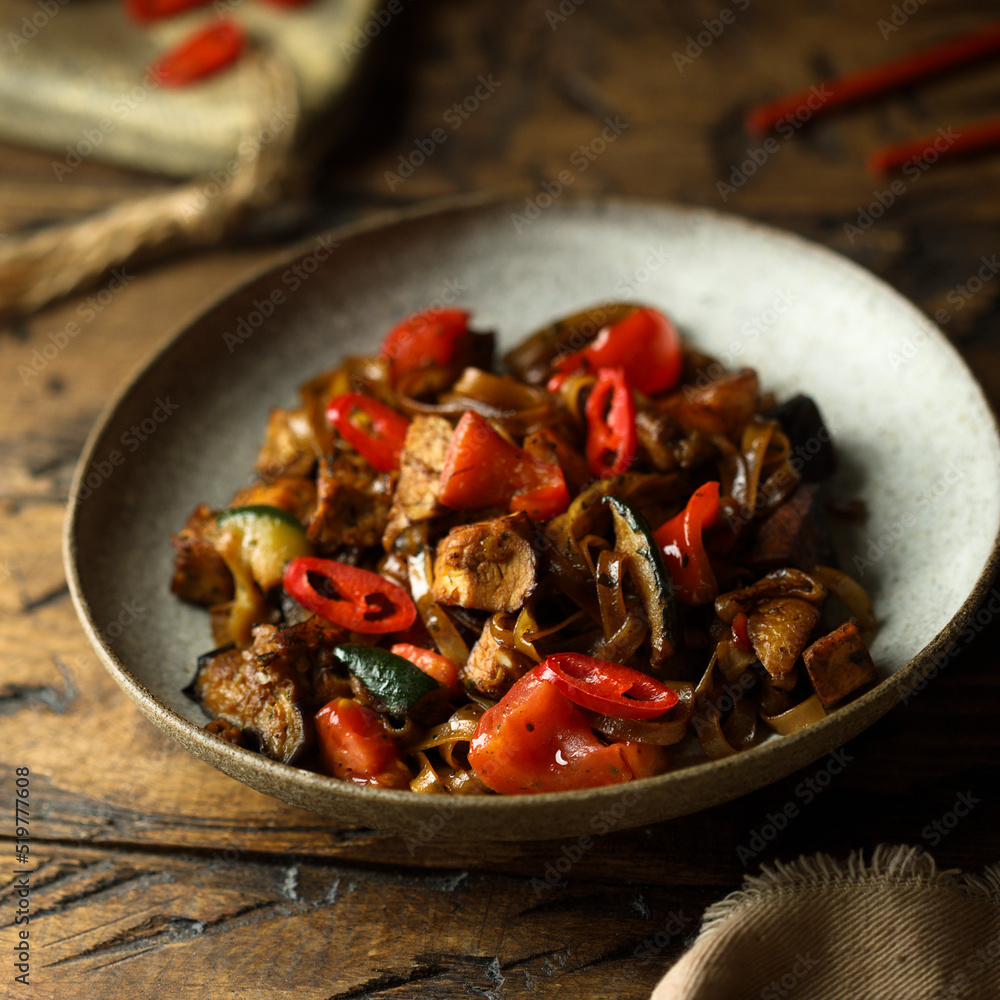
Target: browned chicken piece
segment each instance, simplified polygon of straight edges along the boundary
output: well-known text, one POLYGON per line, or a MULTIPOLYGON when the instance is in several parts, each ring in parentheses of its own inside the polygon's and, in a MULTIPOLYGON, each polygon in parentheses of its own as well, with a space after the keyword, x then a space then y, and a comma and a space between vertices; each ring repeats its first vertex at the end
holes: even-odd
POLYGON ((492 612, 513 612, 519 609, 536 586, 538 569, 533 524, 525 512, 453 528, 439 544, 434 565, 433 595, 437 602, 492 612))
MULTIPOLYGON (((301 711, 306 688, 301 676, 289 658, 277 656, 260 656, 253 647, 245 651, 230 649, 199 659, 199 671, 189 691, 212 718, 236 726, 259 741, 263 752, 268 756, 285 763, 292 763, 304 754, 314 741, 313 713, 301 711)), ((274 626, 259 626, 254 632, 274 631, 274 626)))
POLYGON ((325 456, 321 461, 317 481, 316 507, 308 519, 307 536, 321 555, 331 554, 343 546, 367 547, 377 545, 382 537, 392 503, 393 489, 396 477, 394 473, 379 473, 361 457, 349 451, 342 451, 332 456, 325 456))
POLYGON ((684 429, 701 431, 708 434, 721 433, 732 438, 741 433, 744 426, 759 409, 759 386, 756 373, 748 368, 738 372, 724 375, 701 386, 687 386, 668 397, 660 405, 662 410, 684 429))
POLYGON ((292 411, 274 407, 270 413, 264 440, 255 464, 255 469, 262 478, 270 480, 280 476, 308 476, 316 463, 318 449, 307 413, 303 407, 292 411))
POLYGON ((828 708, 860 688, 876 682, 878 678, 871 656, 861 636, 856 622, 848 621, 804 650, 803 660, 816 692, 824 706, 828 708))
POLYGON ((751 606, 756 607, 763 598, 798 598, 817 606, 821 605, 828 595, 827 589, 809 574, 793 568, 782 568, 769 573, 751 585, 720 595, 715 602, 715 612, 726 625, 731 625, 735 616, 740 610, 749 612, 751 606))
POLYGON ((299 476, 281 476, 270 482, 260 482, 241 489, 231 500, 230 507, 242 507, 260 505, 273 506, 286 510, 304 523, 316 504, 316 487, 311 479, 299 476))
POLYGON ((813 566, 829 563, 831 553, 830 534, 823 510, 819 486, 815 484, 800 484, 782 504, 760 521, 746 556, 747 562, 756 569, 764 572, 787 566, 807 570, 813 566))
POLYGON ((514 683, 534 666, 534 662, 520 652, 503 646, 495 637, 488 622, 473 648, 467 661, 460 673, 462 681, 490 698, 501 699, 514 683))
POLYGON ((175 594, 185 600, 208 606, 224 603, 232 599, 234 592, 234 585, 231 573, 209 540, 216 531, 215 511, 205 504, 199 504, 191 514, 184 528, 170 539, 175 552, 175 567, 171 588, 175 594))
POLYGON ((807 645, 820 613, 814 605, 800 598, 778 597, 758 601, 748 615, 747 636, 755 654, 770 676, 775 686, 781 688, 794 686, 795 664, 807 645))
POLYGON ((387 552, 391 550, 398 536, 412 524, 428 520, 441 512, 442 508, 438 501, 440 479, 446 453, 454 432, 452 425, 445 418, 435 415, 416 415, 408 428, 400 458, 400 474, 383 538, 383 545, 387 552))

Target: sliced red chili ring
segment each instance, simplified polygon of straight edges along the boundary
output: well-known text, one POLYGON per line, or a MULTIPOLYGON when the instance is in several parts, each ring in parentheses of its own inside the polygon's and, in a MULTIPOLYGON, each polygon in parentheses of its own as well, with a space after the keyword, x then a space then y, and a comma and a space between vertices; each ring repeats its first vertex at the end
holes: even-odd
POLYGON ((397 468, 409 425, 409 420, 378 400, 360 393, 349 393, 334 397, 327 406, 327 418, 344 440, 379 472, 389 472, 397 468), (368 426, 362 426, 354 418, 359 414, 363 417, 368 426))
POLYGON ((536 669, 538 677, 549 682, 576 704, 608 716, 619 718, 644 719, 656 717, 670 710, 678 701, 677 693, 654 678, 628 667, 577 653, 561 653, 547 657, 536 669))
POLYGON ((162 85, 170 87, 179 87, 215 73, 236 61, 242 52, 246 39, 245 31, 234 21, 222 20, 216 24, 193 34, 158 58, 150 68, 151 75, 162 85))
POLYGON ((638 443, 635 404, 625 373, 621 368, 600 368, 596 382, 586 402, 585 410, 588 426, 586 452, 589 469, 596 477, 605 478, 623 473, 629 468, 634 458, 638 443))
POLYGON ((333 560, 307 556, 292 559, 285 568, 283 583, 286 592, 304 607, 336 625, 362 634, 382 634, 405 630, 415 621, 417 612, 413 602, 404 589, 376 573, 333 560))

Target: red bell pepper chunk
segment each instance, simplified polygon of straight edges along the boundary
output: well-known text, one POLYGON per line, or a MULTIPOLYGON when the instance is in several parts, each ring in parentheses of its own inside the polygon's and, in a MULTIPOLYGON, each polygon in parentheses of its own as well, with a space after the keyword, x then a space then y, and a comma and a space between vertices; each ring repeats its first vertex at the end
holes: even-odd
POLYGON ((167 17, 173 16, 187 10, 207 4, 210 0, 125 0, 124 7, 127 13, 136 21, 144 24, 167 17))
POLYGON ((282 582, 286 591, 304 607, 336 625, 362 634, 381 634, 401 631, 411 626, 416 618, 416 607, 408 594, 401 587, 376 573, 333 560, 307 556, 291 559, 285 568, 282 582))
POLYGON ((627 743, 605 745, 596 738, 581 710, 552 684, 542 679, 538 666, 518 680, 501 701, 483 714, 470 744, 468 760, 475 773, 486 786, 502 794, 551 792, 621 783, 632 780, 634 773, 625 759, 631 745, 627 743))
POLYGON ((739 611, 735 616, 731 625, 733 638, 737 646, 747 652, 752 652, 752 647, 748 635, 748 616, 744 611, 739 611))
POLYGON ((470 410, 463 415, 455 431, 446 454, 440 482, 439 499, 445 506, 461 510, 472 510, 492 506, 506 506, 512 512, 523 510, 533 519, 544 520, 563 512, 569 505, 570 497, 561 468, 556 464, 544 462, 507 441, 481 416, 470 410))
POLYGON ((471 335, 468 326, 469 313, 463 309, 427 309, 403 320, 387 334, 381 347, 380 356, 389 362, 394 380, 405 373, 429 366, 448 366, 453 362, 461 347, 468 343, 471 335))
POLYGON ((408 789, 413 775, 402 758, 395 740, 387 734, 377 713, 350 698, 337 698, 320 709, 315 718, 320 760, 324 771, 332 776, 357 784, 400 789, 408 789))
POLYGON ((603 329, 586 347, 558 358, 553 365, 557 373, 548 385, 549 391, 557 391, 562 380, 560 376, 580 371, 593 372, 601 368, 622 368, 631 386, 648 395, 674 388, 680 380, 683 362, 680 337, 672 324, 660 311, 650 308, 638 308, 624 319, 603 329))
POLYGON ((651 719, 663 714, 678 704, 678 695, 674 690, 652 677, 626 666, 575 653, 562 653, 549 656, 537 668, 539 677, 550 682, 563 694, 576 704, 601 714, 624 719, 651 719))
POLYGON ((344 440, 379 472, 389 472, 398 468, 400 455, 410 421, 382 402, 360 393, 348 393, 333 398, 328 405, 326 414, 328 420, 344 440))
POLYGON ((459 679, 459 667, 452 659, 432 650, 407 643, 397 643, 391 647, 390 652, 409 661, 442 685, 453 699, 462 695, 463 689, 459 679))
POLYGON ((624 372, 621 368, 600 368, 598 372, 597 381, 587 399, 585 410, 588 426, 586 452, 589 469, 598 478, 605 478, 623 473, 629 468, 634 458, 638 443, 635 402, 624 372))
POLYGON ((711 602, 718 596, 719 588, 704 545, 702 531, 716 523, 720 513, 719 482, 707 482, 695 491, 682 511, 655 531, 654 537, 662 552, 673 581, 675 597, 683 603, 694 606, 711 602))
POLYGON ((157 59, 150 69, 151 74, 160 84, 170 87, 179 87, 215 73, 236 61, 242 52, 246 39, 245 32, 236 22, 222 19, 216 24, 195 33, 157 59))

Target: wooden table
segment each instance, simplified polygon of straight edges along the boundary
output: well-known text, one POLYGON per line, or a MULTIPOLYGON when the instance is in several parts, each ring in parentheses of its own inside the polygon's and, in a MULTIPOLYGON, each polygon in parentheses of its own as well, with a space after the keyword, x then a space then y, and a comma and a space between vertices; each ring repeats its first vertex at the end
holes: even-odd
MULTIPOLYGON (((762 863, 820 849, 837 854, 886 842, 922 844, 944 864, 975 870, 1000 858, 997 622, 985 612, 980 631, 927 689, 845 748, 850 766, 808 795, 823 762, 734 802, 667 824, 606 834, 577 860, 573 843, 407 845, 403 838, 331 825, 258 794, 202 764, 142 719, 105 673, 78 628, 60 565, 60 528, 70 475, 85 436, 111 392, 169 330, 236 280, 262 266, 279 247, 261 239, 140 273, 104 307, 82 295, 2 332, 0 339, 0 744, 4 865, 13 865, 15 766, 31 769, 31 986, 12 984, 13 886, 0 891, 1 995, 73 1000, 85 997, 365 998, 575 996, 644 998, 696 928, 702 912, 762 863), (68 322, 83 319, 81 332, 34 377, 19 372, 68 322), (951 829, 948 817, 960 793, 976 799, 969 816, 951 829), (545 879, 562 857, 573 861, 556 886, 545 879), (780 828, 770 820, 790 802, 798 813, 780 828)), ((650 196, 732 211, 792 229, 853 257, 945 321, 944 326, 996 402, 1000 394, 998 280, 993 266, 974 295, 968 283, 1000 250, 1000 155, 934 166, 912 177, 875 224, 858 235, 845 230, 890 184, 865 175, 864 155, 877 145, 992 114, 1000 65, 982 66, 812 124, 788 136, 737 186, 734 172, 762 146, 739 126, 745 105, 973 28, 989 15, 972 0, 916 6, 897 28, 889 2, 803 5, 791 0, 730 0, 731 22, 712 35, 724 4, 707 0, 674 6, 647 0, 532 0, 474 5, 445 0, 407 6, 383 39, 385 69, 349 148, 321 168, 309 216, 312 227, 460 191, 499 190, 530 198, 613 118, 628 127, 575 181, 576 191, 650 196), (384 176, 474 90, 481 74, 499 85, 413 176, 392 187, 384 176)), ((61 184, 52 175, 48 154, 0 149, 0 233, 83 214, 163 182, 86 163, 61 184)))

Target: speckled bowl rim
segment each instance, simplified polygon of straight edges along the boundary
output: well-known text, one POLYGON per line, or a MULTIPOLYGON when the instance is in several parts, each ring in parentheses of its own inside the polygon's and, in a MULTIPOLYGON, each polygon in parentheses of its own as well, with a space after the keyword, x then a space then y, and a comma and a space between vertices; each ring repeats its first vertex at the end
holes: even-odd
MULTIPOLYGON (((101 639, 77 570, 79 493, 106 429, 138 379, 153 369, 195 322, 268 275, 282 270, 314 250, 316 237, 311 236, 186 316, 134 371, 106 405, 87 438, 73 477, 63 535, 63 557, 70 593, 85 633, 107 671, 146 717, 187 750, 240 781, 291 804, 348 825, 363 825, 417 837, 419 843, 432 838, 511 841, 573 836, 610 828, 624 828, 686 815, 746 794, 820 759, 874 723, 926 677, 976 613, 1000 567, 1000 523, 996 530, 989 556, 971 592, 949 622, 905 664, 865 694, 814 725, 735 756, 702 763, 630 784, 558 793, 440 799, 404 791, 366 789, 271 760, 218 739, 159 701, 101 639)), ((564 198, 564 205, 591 208, 665 209, 684 215, 718 218, 775 241, 784 241, 828 266, 851 269, 859 277, 892 294, 958 362, 989 416, 991 434, 1000 443, 998 421, 979 383, 952 344, 916 307, 871 273, 826 247, 791 233, 736 216, 703 208, 636 198, 564 198)), ((342 242, 392 225, 459 213, 522 207, 520 202, 504 196, 476 195, 433 201, 411 209, 385 212, 329 231, 323 239, 342 242)))

